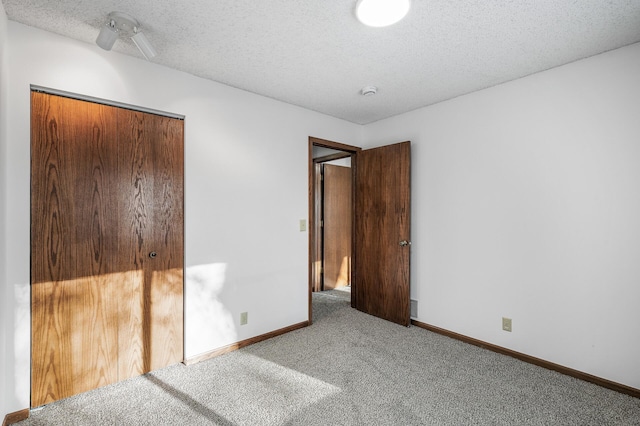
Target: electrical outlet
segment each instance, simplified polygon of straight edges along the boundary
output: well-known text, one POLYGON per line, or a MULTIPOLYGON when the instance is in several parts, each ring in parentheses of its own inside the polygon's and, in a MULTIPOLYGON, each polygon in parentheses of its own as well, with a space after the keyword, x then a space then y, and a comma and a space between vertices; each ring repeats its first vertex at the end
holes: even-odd
POLYGON ((242 312, 240 315, 240 325, 246 325, 248 322, 248 312, 242 312))
POLYGON ((301 219, 299 222, 299 228, 300 232, 305 232, 307 228, 306 224, 306 220, 305 219, 301 219))
POLYGON ((502 320, 502 328, 504 331, 511 332, 512 330, 512 319, 510 318, 503 317, 502 320))

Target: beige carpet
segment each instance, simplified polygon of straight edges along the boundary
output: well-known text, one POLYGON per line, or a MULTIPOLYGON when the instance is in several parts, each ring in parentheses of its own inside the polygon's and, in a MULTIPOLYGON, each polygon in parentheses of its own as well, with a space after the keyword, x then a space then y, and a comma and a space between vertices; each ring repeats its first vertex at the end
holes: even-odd
POLYGON ((21 425, 403 425, 640 425, 640 400, 414 327, 401 327, 349 308, 349 292, 334 291, 314 295, 314 325, 254 345, 189 367, 178 365, 51 404, 36 412, 21 425))

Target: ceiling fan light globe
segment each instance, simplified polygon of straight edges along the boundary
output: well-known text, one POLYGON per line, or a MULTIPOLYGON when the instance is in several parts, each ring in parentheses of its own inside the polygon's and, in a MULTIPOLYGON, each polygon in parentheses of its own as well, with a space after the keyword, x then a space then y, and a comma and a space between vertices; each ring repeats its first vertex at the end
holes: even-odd
POLYGON ((110 25, 110 23, 106 23, 101 29, 96 40, 96 44, 103 49, 108 51, 111 50, 115 42, 118 38, 118 30, 110 25))
POLYGON ((143 32, 138 32, 132 36, 131 39, 146 59, 149 60, 156 56, 157 52, 151 44, 143 32))

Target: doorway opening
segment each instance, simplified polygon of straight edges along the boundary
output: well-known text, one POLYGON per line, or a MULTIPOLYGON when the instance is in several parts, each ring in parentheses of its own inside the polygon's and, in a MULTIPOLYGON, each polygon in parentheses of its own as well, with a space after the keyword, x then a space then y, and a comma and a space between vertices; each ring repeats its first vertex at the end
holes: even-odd
POLYGON ((352 265, 353 241, 353 210, 355 167, 355 155, 361 148, 311 137, 309 141, 309 309, 309 322, 312 322, 312 292, 338 289, 351 292, 351 305, 354 306, 353 292, 351 287, 354 282, 352 265))
POLYGON ((350 283, 350 298, 351 306, 363 312, 406 326, 410 324, 410 140, 363 150, 357 147, 310 137, 308 165, 309 175, 309 298, 308 303, 309 323, 312 324, 312 291, 337 285, 341 276, 344 283, 350 283), (321 164, 326 179, 326 170, 329 163, 349 158, 351 183, 351 206, 347 210, 351 225, 347 231, 339 227, 338 233, 351 233, 350 252, 328 254, 326 245, 334 243, 328 241, 327 224, 322 221, 327 218, 327 197, 320 190, 326 190, 321 181, 317 164, 321 164), (330 257, 336 258, 330 277, 327 273, 330 257))

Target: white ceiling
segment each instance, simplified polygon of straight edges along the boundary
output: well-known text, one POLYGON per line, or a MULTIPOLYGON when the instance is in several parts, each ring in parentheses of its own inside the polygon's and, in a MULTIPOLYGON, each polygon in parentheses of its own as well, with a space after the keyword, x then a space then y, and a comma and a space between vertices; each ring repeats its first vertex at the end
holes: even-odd
MULTIPOLYGON (((398 24, 384 28, 369 28, 359 23, 354 16, 355 0, 109 0, 2 0, 9 19, 93 44, 110 11, 128 12, 139 20, 146 35, 159 53, 152 62, 360 124, 372 122, 640 41, 640 0, 413 0, 408 16, 398 24), (372 85, 379 87, 378 95, 366 97, 359 95, 361 87, 372 85)), ((118 40, 113 50, 142 57, 129 40, 118 40)))

